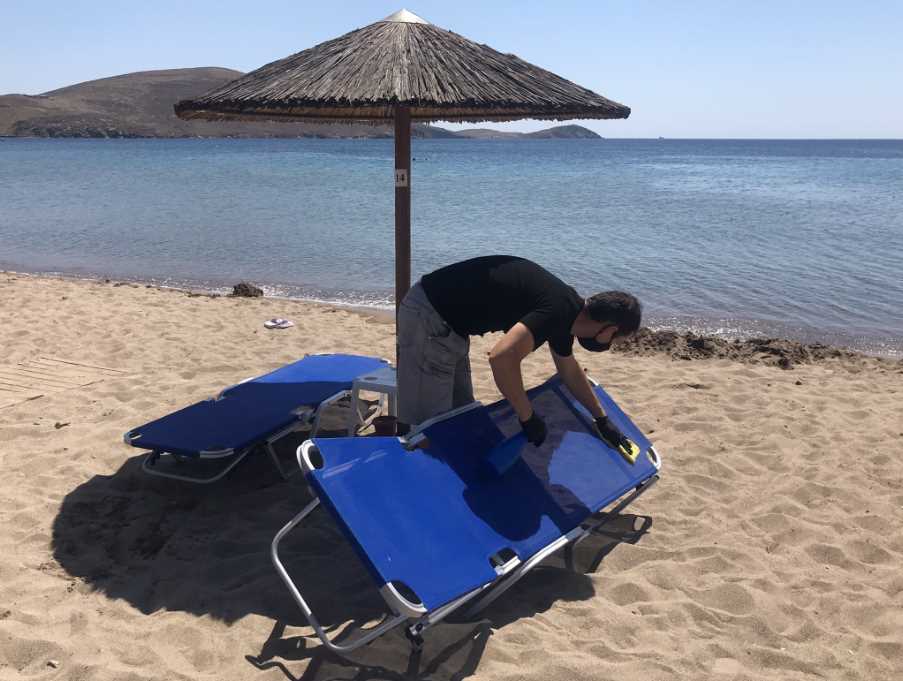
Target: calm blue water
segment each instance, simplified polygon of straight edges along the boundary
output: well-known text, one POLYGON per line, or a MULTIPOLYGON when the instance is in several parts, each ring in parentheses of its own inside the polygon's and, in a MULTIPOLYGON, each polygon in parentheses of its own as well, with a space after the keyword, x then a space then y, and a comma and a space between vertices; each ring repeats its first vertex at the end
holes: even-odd
MULTIPOLYGON (((732 335, 776 335, 844 344, 879 353, 903 353, 903 141, 707 141, 573 140, 499 141, 415 140, 413 147, 413 268, 415 276, 455 260, 486 253, 514 253, 535 259, 586 294, 615 287, 635 292, 645 302, 649 320, 658 325, 732 335)), ((383 306, 390 305, 393 282, 393 141, 389 140, 46 140, 4 139, 0 141, 0 269, 98 275, 217 290, 245 278, 263 285, 275 294, 383 306)))

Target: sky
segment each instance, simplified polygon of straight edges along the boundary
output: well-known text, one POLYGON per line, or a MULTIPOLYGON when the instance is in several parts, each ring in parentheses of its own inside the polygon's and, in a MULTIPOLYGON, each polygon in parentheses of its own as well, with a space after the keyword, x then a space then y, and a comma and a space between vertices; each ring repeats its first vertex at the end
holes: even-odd
MULTIPOLYGON (((509 52, 633 108, 629 120, 580 122, 606 137, 763 138, 903 138, 903 1, 768 0, 603 0, 576 2, 406 0, 335 2, 269 0, 262 4, 224 0, 158 0, 148 3, 78 0, 3 0, 0 45, 0 93, 36 94, 82 81, 136 71, 197 66, 218 66, 248 71, 380 19, 404 6, 432 23, 504 52, 509 52)), ((478 126, 526 131, 549 127, 544 120, 478 126)))

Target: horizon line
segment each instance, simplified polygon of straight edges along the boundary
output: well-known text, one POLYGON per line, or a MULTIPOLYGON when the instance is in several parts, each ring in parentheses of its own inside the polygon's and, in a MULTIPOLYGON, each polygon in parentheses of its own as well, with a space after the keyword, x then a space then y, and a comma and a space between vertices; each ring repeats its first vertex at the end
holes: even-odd
MULTIPOLYGON (((603 140, 634 141, 784 141, 788 142, 801 141, 894 142, 903 142, 903 137, 732 137, 679 137, 675 136, 631 137, 607 136, 600 135, 599 138, 547 138, 538 141, 574 141, 585 142, 597 139, 603 140)), ((354 136, 344 137, 279 137, 257 136, 239 137, 194 135, 174 137, 158 136, 136 137, 65 137, 4 135, 0 134, 0 139, 79 140, 119 140, 124 139, 137 140, 159 139, 164 140, 207 139, 241 140, 258 139, 289 140, 293 139, 324 140, 348 139, 363 140, 383 140, 392 138, 371 138, 354 136)), ((528 132, 497 130, 490 128, 477 128, 483 130, 491 130, 508 134, 521 135, 528 135, 542 130, 528 132)), ((422 140, 441 141, 453 138, 415 138, 411 139, 422 140)), ((472 141, 488 142, 505 140, 485 139, 472 141)), ((323 125, 341 125, 342 123, 327 122, 323 125)), ((442 128, 450 132, 456 133, 465 131, 456 131, 442 128)), ((426 124, 435 127, 442 127, 431 124, 426 124)))

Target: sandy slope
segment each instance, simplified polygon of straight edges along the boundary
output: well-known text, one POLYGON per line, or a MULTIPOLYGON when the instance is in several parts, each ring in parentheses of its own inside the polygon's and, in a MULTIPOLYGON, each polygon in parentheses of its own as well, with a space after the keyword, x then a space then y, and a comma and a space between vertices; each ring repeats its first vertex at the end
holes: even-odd
MULTIPOLYGON (((654 439, 664 458, 663 479, 618 527, 622 541, 602 535, 580 546, 573 571, 554 558, 488 610, 484 621, 445 624, 431 631, 422 656, 411 656, 401 634, 392 634, 345 661, 323 654, 270 564, 266 549, 274 533, 308 498, 302 486, 280 483, 262 459, 248 463, 221 484, 202 489, 148 479, 138 469, 137 451, 120 443, 122 431, 311 351, 351 351, 392 356, 393 328, 356 314, 294 302, 200 297, 148 288, 0 274, 0 365, 32 367, 43 358, 92 366, 45 377, 44 396, 0 409, 0 679, 377 679, 474 677, 484 679, 888 679, 903 678, 903 376, 900 366, 871 360, 800 365, 789 371, 722 360, 675 361, 665 356, 578 355, 654 439), (278 315, 298 323, 291 331, 265 331, 261 322, 278 315)), ((318 514, 309 528, 292 536, 289 562, 331 628, 374 613, 380 601, 326 514, 318 514)), ((475 342, 474 365, 480 399, 496 399, 483 354, 492 340, 475 342)), ((528 360, 529 382, 538 382, 552 369, 543 351, 528 360)))

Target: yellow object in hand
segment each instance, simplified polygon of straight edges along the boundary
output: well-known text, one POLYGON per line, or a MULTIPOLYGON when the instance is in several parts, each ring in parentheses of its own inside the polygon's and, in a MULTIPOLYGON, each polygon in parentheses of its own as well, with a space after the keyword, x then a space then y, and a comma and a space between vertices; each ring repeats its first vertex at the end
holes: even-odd
POLYGON ((625 437, 624 441, 627 445, 621 444, 616 448, 619 454, 632 465, 636 462, 641 450, 637 445, 625 437))

